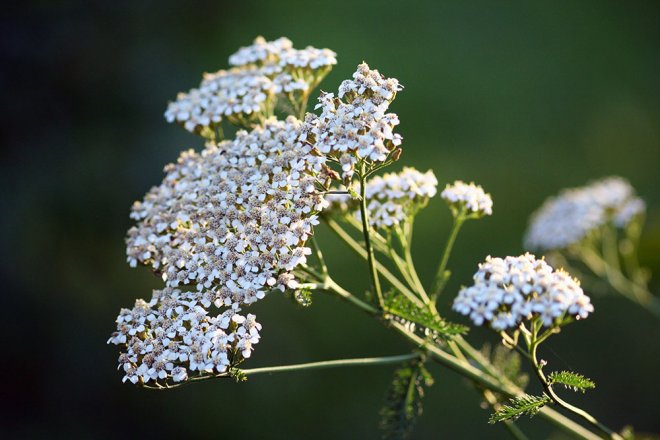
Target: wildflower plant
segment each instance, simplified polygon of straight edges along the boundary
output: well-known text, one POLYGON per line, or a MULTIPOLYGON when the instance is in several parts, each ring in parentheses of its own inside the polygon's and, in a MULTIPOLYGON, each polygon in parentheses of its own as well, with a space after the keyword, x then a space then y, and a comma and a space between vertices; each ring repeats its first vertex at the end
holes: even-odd
POLYGON ((648 290, 649 272, 639 265, 638 254, 641 234, 645 216, 646 206, 644 201, 636 195, 634 188, 624 178, 613 176, 594 181, 583 187, 566 189, 556 196, 549 198, 531 217, 523 243, 528 249, 546 252, 549 259, 567 266, 572 265, 577 270, 584 270, 606 282, 613 291, 649 310, 655 317, 660 318, 660 300, 648 290))
MULTIPOLYGON (((488 326, 502 338, 505 348, 485 353, 471 346, 463 336, 469 328, 440 315, 436 306, 451 274, 447 264, 463 223, 493 214, 493 199, 479 185, 457 181, 446 185, 440 194, 453 216, 453 225, 439 253, 435 278, 424 283, 417 272, 412 254, 414 219, 438 192, 435 172, 405 167, 399 172, 376 173, 401 159, 403 138, 395 131, 400 119, 388 109, 403 86, 362 62, 351 79, 341 82, 337 94, 321 92, 314 112, 305 113, 311 93, 336 62, 335 53, 327 49, 296 49, 286 37, 269 42, 260 37, 228 58, 232 68, 205 75, 200 86, 180 95, 167 107, 165 118, 202 137, 203 149, 184 151, 175 163, 165 166, 165 178, 132 207, 131 217, 136 223, 126 234, 128 264, 146 266, 162 280, 162 288, 153 292, 150 301, 137 300, 133 308, 121 310, 109 342, 120 347, 118 366, 125 382, 160 390, 209 379, 228 378, 245 381, 256 374, 339 367, 398 364, 381 413, 384 438, 406 438, 422 411, 422 397, 433 382, 429 363, 439 363, 468 379, 494 412, 491 421, 501 421, 517 439, 525 437, 514 421, 520 414, 538 414, 578 438, 620 437, 584 411, 565 402, 556 394, 556 386, 583 391, 595 385, 580 374, 566 371, 544 372, 545 362, 537 358, 539 345, 570 323, 587 318, 595 309, 575 278, 532 255, 488 259, 479 266, 473 285, 462 288, 453 302, 454 311, 467 316, 475 326, 488 326), (304 306, 310 306, 313 293, 320 292, 342 299, 409 341, 410 352, 373 358, 345 359, 258 368, 244 368, 268 326, 248 310, 254 302, 286 292, 304 306), (314 237, 321 222, 363 260, 371 284, 366 296, 354 294, 336 282, 314 237), (525 355, 545 392, 536 397, 525 392, 527 377, 522 371, 515 349, 525 355), (589 423, 590 430, 550 407, 554 406, 589 423), (232 139, 224 138, 225 123, 239 127, 232 139)), ((533 231, 529 242, 539 244, 543 235, 533 231)), ((634 217, 632 206, 615 217, 634 217)))

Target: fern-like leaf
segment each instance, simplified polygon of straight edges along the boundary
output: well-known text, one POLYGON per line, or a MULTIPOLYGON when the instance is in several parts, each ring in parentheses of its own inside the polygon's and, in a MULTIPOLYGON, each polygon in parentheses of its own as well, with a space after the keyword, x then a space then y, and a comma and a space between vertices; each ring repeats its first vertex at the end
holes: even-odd
POLYGON ((560 384, 569 389, 575 391, 581 391, 584 393, 587 389, 591 389, 595 388, 595 383, 582 375, 574 372, 566 371, 562 371, 560 372, 552 372, 548 377, 548 383, 551 385, 560 384))
POLYGON ((441 337, 445 339, 450 339, 454 336, 466 333, 469 329, 462 325, 449 322, 437 317, 427 309, 420 308, 405 296, 396 292, 392 292, 385 297, 385 311, 394 316, 397 320, 415 324, 429 330, 436 337, 441 337))
POLYGON ((489 420, 491 424, 508 420, 515 420, 524 414, 532 417, 537 414, 542 407, 549 403, 551 399, 546 395, 544 394, 539 396, 524 395, 510 399, 508 405, 502 405, 496 412, 492 414, 489 420))
POLYGON ((390 440, 406 439, 410 436, 416 420, 422 413, 422 400, 426 387, 432 386, 433 380, 431 375, 424 367, 421 361, 415 360, 404 364, 395 371, 394 378, 387 393, 385 405, 380 412, 381 418, 380 427, 383 431, 383 439, 390 440))
POLYGON ((529 381, 529 375, 525 373, 521 370, 522 360, 519 353, 502 345, 497 345, 491 349, 491 344, 485 344, 481 350, 482 354, 491 361, 492 365, 508 379, 520 388, 525 389, 529 381))

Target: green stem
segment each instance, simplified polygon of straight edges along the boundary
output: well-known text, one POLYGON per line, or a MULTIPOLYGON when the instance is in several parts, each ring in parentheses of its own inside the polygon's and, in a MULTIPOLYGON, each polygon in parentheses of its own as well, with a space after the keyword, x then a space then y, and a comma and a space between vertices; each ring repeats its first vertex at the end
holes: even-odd
POLYGON ((423 284, 418 276, 412 256, 412 251, 413 217, 403 225, 404 230, 402 231, 397 227, 399 238, 403 252, 409 275, 414 286, 424 302, 428 304, 432 303, 423 286, 423 284))
POLYGON ((367 255, 367 260, 371 277, 373 288, 378 300, 379 307, 383 309, 385 305, 383 295, 381 290, 378 272, 376 266, 374 253, 370 238, 370 228, 367 205, 366 194, 366 166, 364 162, 362 162, 359 175, 360 185, 360 209, 362 221, 362 230, 364 238, 367 255))
POLYGON ((289 365, 246 369, 240 371, 248 377, 256 374, 288 372, 295 371, 323 369, 341 367, 368 366, 379 365, 395 364, 420 357, 418 353, 409 353, 400 355, 366 358, 347 359, 333 360, 289 365))
POLYGON ((311 244, 316 256, 319 263, 322 274, 323 275, 328 275, 328 268, 323 255, 320 247, 318 244, 314 235, 312 235, 311 238, 311 244))
MULTIPOLYGON (((377 270, 397 291, 404 295, 417 306, 423 308, 424 304, 418 297, 384 266, 376 261, 375 264, 377 270)), ((367 259, 367 253, 364 248, 343 229, 337 222, 330 218, 324 217, 326 223, 337 236, 341 239, 359 256, 364 259, 367 259)))
MULTIPOLYGON (((461 360, 449 354, 410 331, 400 323, 388 321, 393 328, 418 347, 423 347, 434 361, 469 379, 475 383, 497 393, 510 397, 522 395, 524 391, 504 378, 480 353, 460 337, 456 338, 457 342, 480 365, 483 370, 475 367, 466 360, 461 360)), ((576 438, 586 440, 594 440, 600 438, 588 430, 549 407, 543 407, 539 414, 545 419, 559 428, 569 433, 576 438)), ((359 300, 347 291, 332 281, 328 286, 331 291, 338 294, 342 298, 356 305, 372 315, 377 315, 378 311, 374 307, 359 300)), ((332 219, 326 218, 327 225, 360 256, 366 259, 367 255, 363 248, 332 219)), ((396 283, 402 288, 400 292, 407 292, 406 288, 384 267, 380 266, 379 270, 388 281, 396 283)), ((420 302, 412 292, 406 294, 420 302)))
MULTIPOLYGON (((520 428, 511 420, 505 420, 504 425, 511 435, 511 436, 517 440, 526 440, 527 438, 520 428)), ((488 404, 496 411, 499 404, 497 398, 493 392, 485 388, 480 388, 475 385, 475 389, 481 393, 488 404)), ((467 359, 459 347, 457 341, 453 340, 448 342, 449 347, 456 357, 468 363, 467 359)))
POLYGON ((301 98, 300 106, 298 112, 298 119, 302 121, 303 120, 305 119, 306 109, 307 109, 307 105, 311 90, 304 92, 304 93, 301 98))
POLYGON ((645 285, 633 281, 627 278, 620 270, 612 266, 594 250, 590 248, 582 247, 577 254, 580 260, 595 274, 608 282, 611 287, 623 296, 632 301, 637 303, 651 312, 656 318, 660 318, 660 300, 649 291, 645 285))
POLYGON ((617 235, 616 231, 612 225, 606 225, 601 229, 602 240, 603 254, 609 266, 610 266, 615 270, 621 272, 621 268, 619 258, 617 239, 617 235))
MULTIPOLYGON (((297 371, 324 369, 342 367, 370 366, 377 365, 397 364, 412 359, 419 358, 419 353, 408 353, 400 355, 365 358, 343 359, 277 366, 242 369, 238 370, 240 374, 246 377, 262 374, 268 374, 297 371)), ((143 384, 145 388, 158 390, 176 388, 191 383, 210 379, 221 378, 229 378, 234 377, 228 372, 223 373, 188 377, 188 381, 174 384, 153 386, 149 384, 143 384)))
POLYGON ((379 311, 373 306, 367 302, 363 301, 340 286, 335 282, 331 278, 327 277, 323 286, 324 290, 335 293, 343 299, 362 309, 364 311, 372 315, 378 315, 379 311))
POLYGON ((605 435, 605 438, 617 440, 623 440, 621 436, 601 423, 594 417, 590 414, 582 409, 572 405, 560 398, 554 391, 543 371, 543 364, 539 363, 537 356, 537 348, 541 342, 537 337, 538 329, 534 328, 530 340, 525 340, 529 342, 528 348, 533 368, 536 375, 548 396, 559 406, 581 417, 605 435))
POLYGON ((449 278, 449 275, 446 270, 449 258, 458 233, 465 220, 465 215, 461 212, 455 217, 450 234, 443 253, 435 278, 431 296, 431 300, 435 303, 439 294, 440 294, 449 278))

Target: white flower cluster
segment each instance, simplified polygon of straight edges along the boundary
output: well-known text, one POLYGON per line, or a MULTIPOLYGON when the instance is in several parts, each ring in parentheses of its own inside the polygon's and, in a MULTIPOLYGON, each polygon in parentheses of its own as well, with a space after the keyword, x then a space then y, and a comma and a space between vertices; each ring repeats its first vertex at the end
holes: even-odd
MULTIPOLYGON (((432 170, 422 173, 411 167, 405 167, 401 173, 388 173, 382 176, 377 176, 368 181, 365 190, 365 195, 368 201, 367 209, 369 214, 369 220, 371 225, 377 228, 387 228, 404 222, 407 218, 426 205, 429 199, 436 195, 438 182, 432 170)), ((361 220, 361 212, 357 211, 355 215, 361 220)))
POLYGON ((250 132, 238 131, 235 140, 208 146, 201 154, 191 151, 182 153, 177 163, 166 166, 167 174, 161 185, 150 190, 142 201, 134 204, 131 215, 138 223, 128 231, 127 252, 129 265, 136 266, 138 262, 152 267, 170 287, 191 284, 219 306, 225 305, 237 308, 242 304, 250 304, 263 297, 267 288, 296 289, 297 283, 290 272, 298 265, 304 263, 311 250, 304 246, 318 220, 316 215, 328 204, 315 188, 316 179, 323 169, 324 159, 307 144, 296 141, 302 123, 291 116, 285 121, 267 120, 265 125, 250 132))
POLYGON ((187 131, 197 132, 206 127, 211 127, 220 123, 223 118, 253 120, 258 114, 268 111, 273 105, 273 97, 277 91, 277 85, 258 68, 221 70, 210 74, 205 74, 199 87, 192 89, 187 93, 179 93, 176 101, 170 103, 165 113, 166 120, 171 123, 176 122, 182 124, 187 131))
POLYGON ((225 373, 230 366, 238 364, 242 359, 250 357, 254 345, 259 342, 261 326, 252 314, 244 316, 231 308, 216 316, 210 316, 206 308, 211 305, 200 300, 198 294, 167 288, 153 293, 151 301, 137 300, 133 309, 122 309, 117 319, 117 331, 113 333, 108 342, 124 348, 118 359, 119 367, 124 373, 123 381, 146 384, 151 382, 163 384, 181 382, 188 379, 189 374, 210 374, 225 373))
POLYGON ((318 150, 339 160, 342 168, 344 179, 350 179, 354 172, 356 163, 362 159, 371 162, 384 162, 397 146, 401 144, 402 139, 400 135, 393 132, 395 126, 399 124, 398 116, 393 113, 386 113, 390 103, 402 88, 396 79, 383 77, 377 70, 372 70, 365 63, 359 65, 351 80, 346 80, 340 85, 338 97, 328 93, 322 94, 316 107, 321 109, 321 115, 308 114, 305 123, 305 130, 308 142, 314 144, 318 150))
POLYGON ((294 49, 291 41, 284 37, 270 42, 258 36, 253 45, 241 48, 238 52, 229 57, 229 62, 234 68, 205 75, 199 87, 191 89, 188 93, 179 93, 176 100, 168 105, 165 115, 166 121, 181 123, 188 131, 200 133, 205 129, 216 127, 225 118, 235 124, 245 126, 259 121, 265 115, 271 115, 276 104, 278 95, 299 92, 307 93, 316 86, 336 62, 336 54, 328 49, 318 49, 311 47, 301 50, 294 49))
POLYGON ((592 232, 612 221, 616 227, 624 227, 636 216, 644 212, 645 206, 644 201, 635 196, 635 192, 631 185, 624 179, 620 177, 610 177, 590 183, 586 186, 564 190, 557 196, 549 198, 532 216, 525 238, 525 246, 531 249, 548 250, 561 249, 579 242, 592 232))
POLYGON ((484 192, 482 187, 473 183, 466 184, 462 181, 458 180, 452 184, 448 184, 441 194, 441 196, 449 205, 458 209, 465 207, 469 213, 480 216, 487 215, 492 215, 492 209, 493 203, 490 194, 484 192))
POLYGON ((487 324, 493 329, 498 331, 515 328, 524 320, 536 317, 540 318, 544 326, 549 327, 568 316, 578 319, 586 318, 594 309, 589 297, 585 295, 578 281, 562 270, 555 270, 543 260, 537 260, 534 255, 528 253, 517 257, 495 258, 489 257, 479 267, 473 278, 474 282, 472 286, 462 288, 453 303, 453 310, 470 317, 475 325, 487 324))
POLYGON ((261 36, 256 38, 253 44, 249 46, 240 48, 237 52, 229 57, 229 65, 238 66, 255 65, 264 66, 276 73, 284 71, 287 67, 304 68, 315 70, 325 67, 329 67, 337 63, 336 57, 336 53, 328 49, 319 49, 309 46, 302 50, 293 49, 293 43, 288 39, 284 37, 268 42, 261 36))

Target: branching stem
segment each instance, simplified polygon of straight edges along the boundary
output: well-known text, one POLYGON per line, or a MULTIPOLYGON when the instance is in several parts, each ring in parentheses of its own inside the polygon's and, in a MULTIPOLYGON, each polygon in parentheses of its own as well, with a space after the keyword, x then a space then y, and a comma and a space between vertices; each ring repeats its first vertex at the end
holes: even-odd
POLYGON ((449 274, 447 272, 447 264, 457 236, 463 223, 466 219, 464 214, 461 210, 454 219, 451 231, 445 247, 443 253, 435 278, 433 286, 431 290, 431 301, 435 303, 440 293, 441 293, 449 278, 449 274))
POLYGON ((538 333, 541 327, 539 319, 532 321, 532 330, 530 336, 525 335, 525 340, 527 344, 531 362, 535 373, 547 395, 551 398, 553 402, 570 412, 579 416, 596 428, 599 431, 604 434, 604 438, 616 440, 624 440, 621 436, 606 426, 601 423, 594 417, 590 414, 582 409, 570 404, 559 397, 555 392, 552 386, 548 381, 543 371, 544 362, 538 362, 537 353, 537 349, 543 339, 538 338, 538 333))
POLYGON ((362 221, 362 228, 365 244, 365 249, 367 253, 367 260, 371 277, 373 289, 377 297, 378 303, 380 308, 383 309, 385 304, 380 284, 373 248, 371 243, 370 232, 371 227, 369 223, 366 194, 366 185, 367 181, 366 174, 366 166, 363 160, 359 174, 360 186, 360 209, 362 221))

